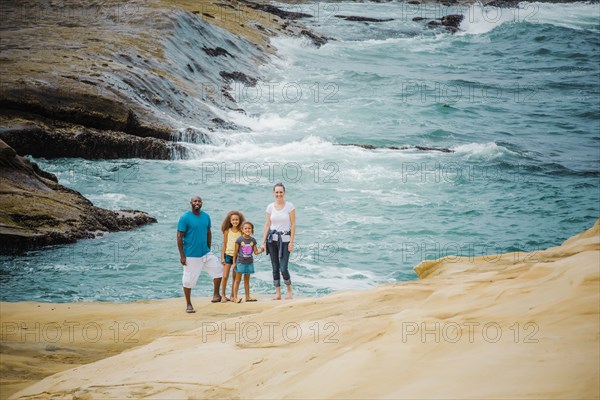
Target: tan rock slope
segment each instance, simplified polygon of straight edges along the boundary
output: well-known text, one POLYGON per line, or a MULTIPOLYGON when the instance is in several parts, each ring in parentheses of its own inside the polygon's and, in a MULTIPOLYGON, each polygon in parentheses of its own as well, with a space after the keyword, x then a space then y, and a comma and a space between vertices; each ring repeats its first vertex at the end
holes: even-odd
MULTIPOLYGON (((434 262, 425 262, 415 268, 422 278, 418 281, 384 286, 371 290, 336 293, 322 298, 285 302, 254 314, 239 316, 231 311, 239 307, 214 310, 223 312, 221 321, 200 320, 195 330, 165 336, 149 344, 97 362, 53 375, 16 394, 14 398, 314 398, 424 398, 562 398, 595 399, 599 398, 600 264, 600 220, 593 228, 568 240, 561 246, 534 253, 515 253, 471 259, 448 258, 434 262)), ((132 309, 131 318, 151 312, 161 303, 149 303, 146 312, 133 305, 121 305, 132 309)))

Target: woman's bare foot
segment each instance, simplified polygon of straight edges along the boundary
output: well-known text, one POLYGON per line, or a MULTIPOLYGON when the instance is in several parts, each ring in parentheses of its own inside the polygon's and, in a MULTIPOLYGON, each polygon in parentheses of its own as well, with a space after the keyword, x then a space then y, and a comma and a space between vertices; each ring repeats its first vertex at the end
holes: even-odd
POLYGON ((279 286, 276 287, 276 292, 275 297, 271 300, 281 300, 281 290, 279 286))
POLYGON ((230 298, 225 297, 227 296, 222 296, 221 301, 221 303, 225 303, 231 300, 228 299, 230 298))
POLYGON ((284 298, 287 300, 293 299, 292 285, 286 285, 287 287, 287 296, 284 298))

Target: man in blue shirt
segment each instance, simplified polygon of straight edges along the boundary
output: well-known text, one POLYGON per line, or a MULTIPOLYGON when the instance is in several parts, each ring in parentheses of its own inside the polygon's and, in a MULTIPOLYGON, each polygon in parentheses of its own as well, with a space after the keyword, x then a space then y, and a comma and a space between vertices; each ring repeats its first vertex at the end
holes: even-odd
POLYGON ((177 230, 177 243, 180 255, 180 261, 183 267, 183 278, 182 276, 183 289, 187 304, 186 312, 191 313, 195 312, 191 302, 191 290, 196 284, 202 270, 205 269, 213 279, 214 286, 213 303, 222 301, 219 292, 223 271, 221 263, 211 251, 212 234, 211 233, 211 221, 209 215, 205 212, 201 212, 202 200, 199 196, 195 196, 190 200, 191 207, 191 211, 187 211, 179 220, 177 230))

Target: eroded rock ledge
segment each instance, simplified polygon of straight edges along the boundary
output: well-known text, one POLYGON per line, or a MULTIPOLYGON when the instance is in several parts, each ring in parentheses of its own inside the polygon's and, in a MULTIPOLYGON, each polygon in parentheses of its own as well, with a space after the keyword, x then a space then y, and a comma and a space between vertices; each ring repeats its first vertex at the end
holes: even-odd
POLYGON ((134 210, 112 211, 97 207, 79 193, 58 184, 55 176, 43 171, 35 164, 20 156, 9 146, 0 139, 0 254, 16 253, 39 246, 67 243, 71 243, 84 238, 92 238, 100 232, 120 231, 127 230, 146 224, 156 222, 155 218, 142 211, 134 210))
POLYGON ((25 0, 2 4, 2 79, 0 83, 0 110, 2 114, 0 138, 22 154, 29 153, 29 148, 22 144, 30 138, 39 147, 57 147, 56 138, 61 137, 63 149, 55 155, 91 158, 132 157, 163 159, 182 152, 170 146, 170 141, 187 128, 193 127, 207 134, 222 128, 221 111, 240 110, 235 100, 228 92, 231 79, 247 84, 261 79, 258 68, 275 50, 268 42, 274 35, 307 36, 318 46, 328 40, 306 29, 297 19, 308 16, 283 11, 273 6, 259 5, 250 1, 182 0, 132 0, 124 3, 120 0, 45 2, 25 0), (98 138, 98 147, 111 147, 107 154, 90 154, 89 143, 98 138), (23 130, 23 126, 36 128, 23 130))

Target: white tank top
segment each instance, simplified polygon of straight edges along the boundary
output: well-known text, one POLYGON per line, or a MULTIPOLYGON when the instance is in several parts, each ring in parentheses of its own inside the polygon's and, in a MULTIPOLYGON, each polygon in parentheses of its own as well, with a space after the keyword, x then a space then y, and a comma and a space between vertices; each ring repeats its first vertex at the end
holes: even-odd
MULTIPOLYGON (((291 222, 289 214, 295 209, 294 205, 290 202, 286 202, 282 210, 277 210, 274 203, 269 204, 266 210, 267 213, 270 214, 270 220, 271 224, 270 229, 275 230, 279 232, 289 232, 291 228, 291 222)), ((283 235, 282 239, 289 241, 289 235, 283 235)))

